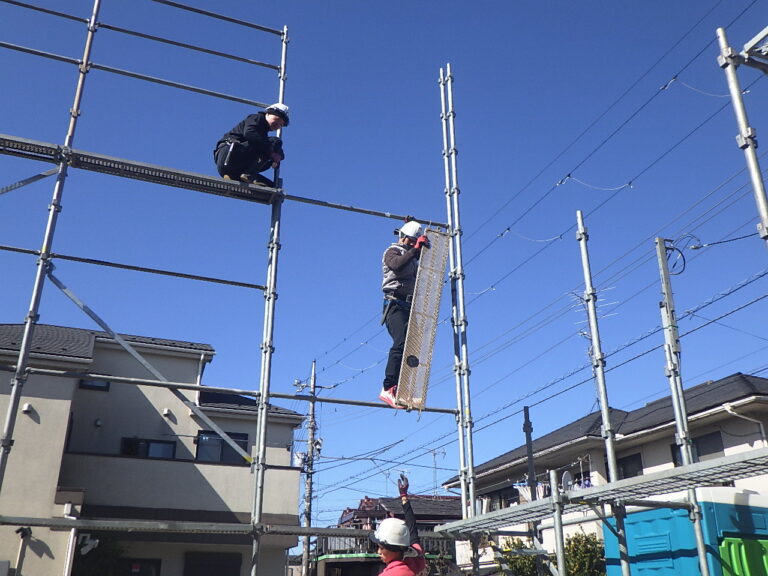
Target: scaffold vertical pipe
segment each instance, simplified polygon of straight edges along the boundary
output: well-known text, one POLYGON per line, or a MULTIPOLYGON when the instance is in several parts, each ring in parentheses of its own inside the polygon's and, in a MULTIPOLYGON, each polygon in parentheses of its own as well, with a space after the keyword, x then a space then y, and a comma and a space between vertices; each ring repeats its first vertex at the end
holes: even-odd
MULTIPOLYGON (((661 279, 663 300, 660 307, 665 339, 666 374, 669 381, 676 428, 675 441, 680 450, 683 465, 693 464, 692 441, 687 423, 688 415, 683 389, 680 365, 681 354, 678 329, 667 258, 667 246, 665 240, 657 237, 655 240, 657 257, 661 279)), ((707 559, 707 550, 701 523, 701 515, 695 490, 691 488, 688 492, 688 500, 692 507, 691 516, 697 547, 697 552, 701 576, 710 575, 707 559)))
POLYGON ((738 145, 744 152, 760 220, 757 226, 760 237, 768 244, 768 201, 757 154, 756 155, 757 143, 754 130, 750 127, 742 96, 737 70, 739 60, 733 49, 729 46, 726 33, 724 28, 718 28, 716 32, 721 53, 718 58, 718 63, 725 71, 730 94, 739 130, 737 138, 738 145))
POLYGON ((560 491, 558 484, 557 470, 549 470, 549 478, 552 495, 553 509, 553 524, 556 553, 557 569, 559 576, 567 576, 565 556, 564 532, 562 516, 564 508, 560 491))
MULTIPOLYGON (((577 213, 577 237, 580 247, 585 288, 584 297, 588 314, 590 345, 590 355, 592 360, 593 372, 597 387, 602 420, 602 434, 604 439, 608 468, 609 482, 617 482, 619 478, 615 447, 615 432, 612 427, 605 375, 605 360, 602 352, 597 315, 597 296, 592 281, 591 268, 587 244, 589 237, 583 221, 583 215, 580 209, 577 213)), ((620 548, 627 548, 626 531, 617 525, 617 538, 620 548)), ((623 576, 630 576, 630 569, 628 557, 620 555, 621 572, 623 576)), ((615 503, 612 507, 619 515, 624 513, 623 506, 615 503)))
MULTIPOLYGON (((27 370, 35 328, 39 315, 40 303, 54 238, 58 215, 61 210, 61 201, 68 168, 68 160, 65 155, 59 162, 58 173, 49 207, 49 213, 39 258, 29 307, 25 322, 15 373, 11 381, 11 392, 0 447, 0 491, 1 491, 9 455, 13 442, 13 434, 22 390, 27 378, 27 370)), ((83 95, 86 75, 89 71, 90 59, 94 37, 97 29, 97 21, 101 0, 94 0, 92 13, 87 25, 87 32, 82 61, 79 67, 78 80, 66 136, 64 142, 64 148, 68 149, 73 143, 83 95)))
MULTIPOLYGON (((273 341, 275 304, 277 297, 277 271, 280 246, 280 228, 282 201, 282 196, 275 196, 272 206, 270 236, 268 247, 268 261, 266 289, 264 293, 265 301, 261 370, 260 375, 260 395, 258 401, 258 428, 256 442, 257 455, 254 461, 255 486, 252 517, 252 524, 255 526, 261 523, 263 510, 264 485, 266 466, 266 442, 272 358, 274 350, 273 341)), ((260 534, 256 530, 254 533, 251 576, 257 576, 260 550, 260 534)))
MULTIPOLYGON (((454 370, 456 401, 458 410, 456 415, 457 425, 459 460, 459 477, 461 493, 463 519, 467 519, 467 475, 465 464, 464 428, 463 421, 461 377, 460 371, 461 367, 461 351, 457 304, 456 283, 453 276, 456 268, 454 243, 452 239, 449 245, 450 286, 451 290, 452 321, 454 352, 454 370)), ((441 118, 443 141, 443 156, 447 221, 449 228, 449 232, 453 232, 454 227, 452 215, 451 186, 447 113, 446 91, 444 69, 441 67, 439 80, 441 97, 441 118)))
POLYGON ((441 98, 442 110, 447 217, 450 229, 451 239, 449 254, 451 269, 452 321, 454 333, 454 368, 456 381, 460 458, 460 475, 462 491, 462 509, 464 518, 473 517, 475 512, 475 478, 473 461, 472 424, 469 379, 469 366, 466 327, 467 325, 464 296, 464 279, 461 244, 462 233, 459 212, 459 197, 457 153, 455 131, 453 95, 451 66, 447 64, 445 70, 440 69, 441 98))
POLYGON ((460 222, 459 199, 460 189, 458 183, 458 150, 456 145, 455 126, 455 109, 453 99, 453 79, 450 62, 446 66, 447 95, 449 111, 448 118, 450 145, 451 172, 453 185, 451 189, 453 224, 452 238, 455 249, 455 256, 456 268, 453 274, 456 284, 458 319, 461 347, 461 361, 462 393, 463 403, 461 407, 464 413, 464 429, 466 452, 466 464, 469 501, 467 505, 470 517, 475 515, 475 481, 473 447, 473 422, 471 413, 470 374, 467 335, 467 323, 464 292, 464 276, 461 238, 463 233, 460 222))
MULTIPOLYGON (((277 297, 277 271, 280 246, 280 227, 283 197, 275 195, 272 205, 266 288, 265 293, 263 339, 261 347, 262 355, 260 378, 260 394, 258 400, 258 409, 257 436, 255 446, 257 453, 254 463, 254 496, 251 522, 255 527, 262 521, 266 470, 266 443, 270 398, 271 366, 274 349, 273 342, 275 305, 277 297)), ((284 25, 281 37, 281 59, 279 77, 278 102, 284 104, 287 62, 288 28, 284 25)), ((261 537, 259 531, 254 531, 251 565, 251 576, 257 576, 259 563, 261 537)), ((274 172, 274 183, 279 188, 283 188, 278 166, 274 172)), ((282 130, 278 130, 277 136, 282 137, 282 130)))
POLYGON ((288 27, 284 25, 281 37, 281 61, 279 73, 279 87, 278 102, 284 103, 285 95, 285 86, 287 78, 287 49, 289 41, 288 34, 288 27))

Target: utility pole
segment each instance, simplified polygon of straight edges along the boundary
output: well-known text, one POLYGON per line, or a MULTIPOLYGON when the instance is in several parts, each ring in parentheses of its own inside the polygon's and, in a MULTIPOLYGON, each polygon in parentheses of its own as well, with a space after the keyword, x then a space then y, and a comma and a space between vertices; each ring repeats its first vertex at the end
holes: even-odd
MULTIPOLYGON (((533 426, 529 416, 529 407, 524 405, 524 421, 523 430, 525 434, 528 476, 527 483, 529 488, 531 501, 537 500, 537 484, 533 454, 532 439, 533 426)), ((539 538, 538 522, 535 521, 530 523, 532 538, 537 548, 543 548, 539 538)), ((538 576, 542 576, 544 567, 541 556, 537 555, 535 560, 536 562, 536 568, 538 576)))
POLYGON ((725 71, 732 103, 737 121, 739 132, 736 138, 739 148, 743 150, 752 183, 754 197, 758 208, 759 221, 757 227, 760 236, 768 245, 768 200, 756 151, 757 147, 756 132, 749 124, 736 68, 741 64, 757 68, 768 75, 768 45, 765 41, 768 37, 768 27, 767 27, 744 46, 744 51, 737 53, 729 46, 724 28, 718 28, 716 32, 721 53, 718 57, 718 64, 725 71))
MULTIPOLYGON (((316 429, 315 410, 316 384, 316 361, 313 359, 312 366, 310 384, 310 392, 311 398, 309 406, 309 412, 307 446, 307 454, 304 462, 305 474, 305 490, 304 499, 303 526, 307 528, 311 527, 314 463, 316 445, 315 436, 316 429)), ((303 538, 302 569, 302 576, 310 576, 309 566, 310 562, 310 536, 306 534, 303 538)))
MULTIPOLYGON (((602 418, 602 435, 605 442, 606 456, 610 482, 615 482, 619 480, 618 468, 614 444, 615 432, 612 427, 605 378, 605 360, 602 352, 598 326, 596 305, 597 297, 592 281, 589 257, 587 248, 588 234, 583 222, 583 213, 579 210, 577 214, 577 239, 580 245, 585 288, 584 298, 587 308, 589 323, 590 351, 595 379, 597 385, 602 418)), ((616 520, 617 537, 622 576, 630 576, 630 569, 626 533, 623 522, 624 507, 619 501, 611 504, 616 520)), ((555 483, 553 490, 558 489, 555 483)))
MULTIPOLYGON (((679 336, 670 279, 667 257, 667 241, 659 237, 655 239, 658 263, 661 277, 663 300, 660 304, 662 323, 664 329, 665 341, 666 371, 671 390, 671 396, 676 425, 675 442, 679 449, 683 466, 693 463, 692 444, 687 421, 687 410, 684 397, 680 366, 681 352, 679 342, 679 336)), ((701 522, 701 515, 697 500, 695 489, 688 489, 688 499, 691 506, 691 515, 696 541, 699 564, 702 576, 709 576, 709 570, 707 562, 707 552, 701 522)))

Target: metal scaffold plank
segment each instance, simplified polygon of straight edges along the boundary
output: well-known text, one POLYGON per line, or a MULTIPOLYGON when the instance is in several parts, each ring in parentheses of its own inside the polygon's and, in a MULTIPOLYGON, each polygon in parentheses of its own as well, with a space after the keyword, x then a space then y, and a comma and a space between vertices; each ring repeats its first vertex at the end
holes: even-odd
POLYGON ((396 398, 397 403, 409 409, 423 409, 426 405, 427 391, 444 278, 450 238, 448 234, 435 230, 427 230, 426 234, 429 239, 430 247, 422 249, 419 258, 419 265, 412 302, 396 398))
MULTIPOLYGON (((721 482, 753 477, 768 473, 768 448, 761 448, 728 456, 666 470, 590 488, 565 492, 562 496, 565 503, 564 513, 578 512, 594 505, 632 499, 640 499, 697 487, 717 484, 721 482)), ((491 530, 522 523, 541 520, 553 514, 553 501, 551 497, 476 516, 470 519, 454 522, 436 527, 437 532, 464 534, 482 533, 491 530)))
POLYGON ((275 196, 283 193, 267 187, 224 180, 220 178, 191 172, 176 170, 156 165, 124 159, 73 149, 69 149, 53 144, 26 139, 0 133, 0 153, 41 161, 57 163, 64 160, 71 166, 75 168, 191 190, 264 204, 270 204, 275 196))

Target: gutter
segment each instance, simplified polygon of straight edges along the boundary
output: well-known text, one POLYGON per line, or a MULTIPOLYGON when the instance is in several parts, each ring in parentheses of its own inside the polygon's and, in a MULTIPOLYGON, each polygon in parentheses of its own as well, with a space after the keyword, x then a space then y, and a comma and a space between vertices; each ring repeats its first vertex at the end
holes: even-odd
MULTIPOLYGON (((675 427, 675 421, 670 421, 655 427, 643 430, 626 435, 621 436, 621 440, 625 441, 641 437, 645 435, 675 427)), ((725 411, 724 405, 719 405, 704 411, 688 416, 688 422, 700 420, 716 414, 725 411)), ((766 396, 758 396, 754 395, 729 403, 731 406, 740 407, 752 403, 766 403, 766 396)))
POLYGON ((744 415, 735 411, 732 403, 725 403, 721 406, 725 411, 734 416, 757 424, 759 427, 762 442, 764 447, 768 446, 768 440, 766 439, 766 435, 765 428, 763 424, 760 420, 744 415))

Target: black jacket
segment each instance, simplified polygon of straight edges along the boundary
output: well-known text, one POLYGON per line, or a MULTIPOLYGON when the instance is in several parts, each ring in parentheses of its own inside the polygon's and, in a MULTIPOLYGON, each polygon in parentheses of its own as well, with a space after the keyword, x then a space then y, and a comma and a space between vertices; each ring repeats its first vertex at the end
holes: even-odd
POLYGON ((282 141, 276 137, 269 137, 270 128, 265 118, 266 113, 262 111, 248 116, 229 131, 218 141, 217 147, 223 143, 235 141, 242 143, 247 143, 249 148, 257 155, 263 158, 268 158, 272 152, 277 152, 284 160, 284 154, 282 148, 282 141))

